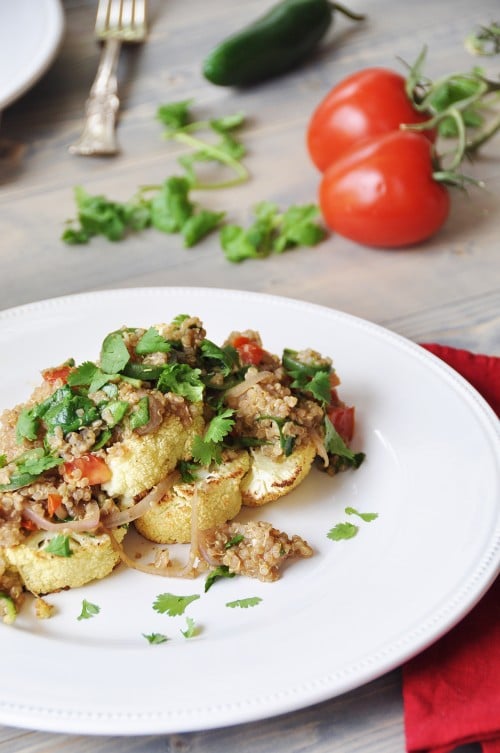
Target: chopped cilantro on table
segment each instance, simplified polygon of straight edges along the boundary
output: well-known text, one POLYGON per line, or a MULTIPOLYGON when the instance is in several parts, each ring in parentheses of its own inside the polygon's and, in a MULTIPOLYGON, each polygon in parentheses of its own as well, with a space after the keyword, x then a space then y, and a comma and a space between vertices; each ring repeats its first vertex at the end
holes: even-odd
POLYGON ((164 137, 186 146, 188 151, 177 159, 184 173, 168 177, 160 184, 142 186, 131 199, 123 202, 110 199, 103 195, 90 195, 81 185, 75 188, 76 219, 68 221, 61 240, 70 245, 88 244, 94 236, 101 236, 112 242, 122 241, 128 235, 151 228, 167 234, 178 233, 183 238, 184 248, 191 248, 213 231, 220 229, 220 244, 226 259, 235 263, 252 258, 260 259, 300 246, 315 246, 327 236, 325 230, 318 221, 320 213, 317 205, 292 206, 281 212, 271 201, 262 201, 254 207, 255 221, 247 228, 234 224, 225 224, 227 212, 212 210, 193 201, 191 197, 192 191, 230 188, 249 180, 249 173, 243 161, 247 149, 235 133, 245 124, 244 113, 236 113, 218 118, 196 120, 192 114, 193 100, 182 100, 162 105, 157 110, 157 119, 165 126, 164 137), (219 179, 204 181, 200 176, 202 167, 207 164, 222 172, 219 179))
POLYGON ((279 254, 298 246, 314 246, 324 239, 326 234, 324 229, 316 222, 319 212, 318 208, 312 205, 290 207, 284 213, 280 212, 277 206, 270 202, 261 202, 254 208, 255 220, 246 228, 233 224, 228 224, 223 227, 220 236, 221 246, 227 260, 238 263, 251 258, 265 258, 273 254, 279 254))

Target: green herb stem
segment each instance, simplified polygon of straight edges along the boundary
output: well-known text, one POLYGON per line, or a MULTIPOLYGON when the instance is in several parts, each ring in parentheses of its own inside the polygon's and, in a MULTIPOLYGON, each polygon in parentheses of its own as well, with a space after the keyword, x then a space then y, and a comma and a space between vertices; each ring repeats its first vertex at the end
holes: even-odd
POLYGON ((221 150, 217 147, 209 144, 191 135, 184 130, 173 133, 168 137, 193 148, 204 152, 214 160, 222 163, 233 169, 238 177, 232 180, 208 184, 196 182, 190 186, 194 189, 217 189, 234 186, 245 182, 249 177, 249 172, 243 164, 221 150))

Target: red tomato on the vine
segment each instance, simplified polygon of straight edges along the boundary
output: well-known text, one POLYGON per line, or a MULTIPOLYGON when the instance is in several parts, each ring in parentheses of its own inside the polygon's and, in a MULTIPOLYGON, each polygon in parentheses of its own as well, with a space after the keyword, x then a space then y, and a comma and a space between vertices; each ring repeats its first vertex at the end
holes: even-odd
POLYGON ((319 202, 324 219, 330 229, 354 241, 365 245, 393 248, 411 245, 424 240, 434 234, 443 224, 449 214, 450 198, 447 189, 433 178, 432 145, 422 134, 399 130, 371 139, 353 148, 329 167, 325 172, 320 183, 319 202))
MULTIPOLYGON (((332 88, 314 112, 309 124, 307 134, 307 146, 312 161, 322 172, 354 145, 371 138, 399 129, 401 124, 415 124, 427 121, 430 117, 416 110, 406 93, 404 77, 396 72, 382 68, 367 68, 351 75, 332 88)), ((424 133, 431 140, 435 140, 435 132, 431 130, 424 133)))

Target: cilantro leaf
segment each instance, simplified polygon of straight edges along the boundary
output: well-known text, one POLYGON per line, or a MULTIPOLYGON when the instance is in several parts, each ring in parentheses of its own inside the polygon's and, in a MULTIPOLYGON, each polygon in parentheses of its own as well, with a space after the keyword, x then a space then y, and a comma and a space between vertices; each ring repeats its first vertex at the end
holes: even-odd
POLYGON ((147 640, 149 644, 155 645, 163 643, 169 640, 167 636, 163 634, 159 633, 144 634, 143 632, 143 637, 147 640))
POLYGON ((210 572, 205 581, 205 585, 204 589, 206 593, 216 581, 222 578, 230 578, 235 577, 236 573, 230 571, 228 565, 220 565, 215 568, 210 572))
POLYGON ((345 507, 345 513, 349 515, 355 515, 359 517, 366 522, 370 522, 378 518, 378 513, 368 513, 370 512, 364 513, 359 511, 352 507, 345 507))
POLYGON ((225 212, 216 212, 205 209, 201 210, 193 214, 186 220, 181 229, 184 240, 185 247, 192 247, 216 228, 221 223, 225 216, 225 212))
POLYGON ((142 336, 139 340, 135 348, 135 352, 139 355, 145 355, 159 352, 166 353, 170 352, 172 348, 171 344, 162 337, 156 328, 150 327, 142 336))
POLYGON ((83 598, 82 605, 82 609, 80 614, 77 618, 77 620, 89 619, 99 614, 100 610, 99 606, 90 602, 83 598))
POLYGON ((238 362, 238 357, 236 349, 231 346, 227 346, 223 348, 220 347, 208 339, 204 339, 200 347, 202 359, 208 362, 209 366, 213 364, 222 372, 223 376, 228 376, 231 372, 238 362))
POLYGON ((186 616, 186 630, 181 630, 182 635, 187 639, 194 637, 199 634, 199 628, 196 624, 193 618, 186 616))
POLYGON ((264 258, 274 253, 281 253, 297 246, 311 246, 316 245, 323 240, 326 234, 324 229, 315 221, 319 214, 319 210, 315 205, 297 206, 292 206, 283 213, 279 211, 277 205, 271 202, 261 202, 254 207, 255 220, 246 229, 237 225, 226 225, 222 230, 220 236, 221 247, 227 259, 233 262, 240 262, 248 258, 264 258))
POLYGON ((153 226, 160 231, 167 233, 173 233, 181 231, 184 225, 194 212, 194 205, 190 202, 189 197, 190 183, 186 178, 174 176, 165 181, 160 190, 151 201, 151 218, 153 226))
POLYGON ((64 435, 89 425, 99 418, 99 413, 95 405, 88 397, 74 393, 70 387, 66 385, 57 390, 47 400, 35 407, 35 412, 41 419, 48 433, 52 435, 59 426, 62 430, 64 435))
POLYGON ((157 110, 157 118, 169 129, 173 131, 180 129, 187 125, 190 119, 190 108, 194 100, 188 99, 161 105, 157 110))
POLYGON ((213 417, 205 431, 204 440, 208 442, 221 442, 224 437, 228 434, 234 425, 234 409, 226 409, 221 413, 213 417))
POLYGON ((124 341, 121 333, 117 332, 112 332, 105 337, 101 349, 100 359, 102 371, 108 374, 118 374, 128 363, 130 359, 130 355, 124 341))
POLYGON ((182 396, 193 402, 200 402, 203 398, 204 388, 204 384, 200 377, 201 373, 201 369, 192 368, 188 364, 174 363, 168 364, 163 368, 157 384, 158 389, 164 392, 173 392, 182 396))
POLYGON ((293 380, 291 384, 292 388, 311 393, 314 398, 323 404, 329 404, 331 397, 331 385, 330 380, 331 366, 323 363, 305 363, 299 359, 297 351, 290 349, 284 349, 282 357, 282 362, 286 372, 293 380))
POLYGON ((186 596, 180 596, 169 593, 164 593, 157 596, 155 601, 153 604, 153 609, 161 614, 165 614, 172 616, 182 615, 189 604, 201 597, 197 594, 186 596))
POLYGON ((73 553, 70 546, 70 538, 68 535, 58 534, 50 540, 48 544, 43 549, 43 551, 62 557, 70 557, 73 553))
POLYGON ((257 605, 262 602, 262 598, 258 597, 249 597, 249 598, 234 600, 236 601, 227 602, 225 606, 231 608, 246 608, 253 607, 257 605))
POLYGON ((16 439, 18 444, 22 444, 23 438, 33 441, 37 438, 39 425, 39 420, 30 409, 24 408, 20 413, 16 425, 16 439))
POLYGON ((129 409, 130 405, 127 401, 119 400, 108 401, 102 408, 101 415, 111 429, 123 420, 129 409))
POLYGON ((87 386, 89 394, 94 393, 103 388, 109 381, 110 375, 105 373, 93 362, 88 361, 83 363, 70 373, 67 379, 67 385, 72 386, 87 386))
POLYGON ((303 206, 293 206, 287 209, 281 217, 281 225, 279 233, 274 242, 273 249, 275 252, 280 253, 290 248, 297 246, 312 246, 316 245, 324 239, 326 235, 324 228, 317 224, 316 220, 320 215, 319 208, 315 205, 307 205, 303 206))
POLYGON ((205 466, 209 466, 213 462, 219 464, 221 461, 221 448, 220 444, 224 438, 230 431, 234 424, 234 420, 232 417, 234 413, 233 409, 228 409, 212 418, 206 429, 204 437, 197 436, 194 438, 191 451, 194 460, 205 466))
POLYGON ((325 420, 325 447, 329 455, 339 456, 346 464, 354 468, 359 468, 365 457, 364 453, 355 453, 349 448, 334 427, 330 419, 326 415, 325 420))
POLYGON ((144 396, 139 401, 136 407, 130 414, 129 424, 131 429, 137 429, 147 424, 150 420, 149 401, 148 397, 144 396))
POLYGON ((6 466, 8 461, 7 462, 7 458, 6 454, 0 454, 0 468, 2 468, 6 466))
POLYGON ((16 470, 11 474, 9 483, 0 485, 0 491, 11 491, 21 488, 30 484, 46 471, 59 465, 63 462, 62 458, 56 457, 47 452, 42 448, 35 448, 27 451, 14 460, 16 470))
POLYGON ((349 522, 343 522, 336 525, 327 533, 327 537, 333 541, 337 541, 346 539, 350 539, 357 535, 359 528, 355 525, 349 522))

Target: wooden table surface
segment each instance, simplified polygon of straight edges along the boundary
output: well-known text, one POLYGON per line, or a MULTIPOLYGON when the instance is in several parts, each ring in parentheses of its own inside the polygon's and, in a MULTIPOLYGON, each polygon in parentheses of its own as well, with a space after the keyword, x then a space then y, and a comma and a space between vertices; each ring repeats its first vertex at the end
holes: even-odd
MULTIPOLYGON (((122 153, 112 158, 81 158, 67 153, 81 129, 83 105, 98 64, 99 50, 92 34, 96 2, 89 0, 65 0, 64 9, 66 27, 62 45, 52 67, 32 89, 3 113, 0 134, 0 307, 4 309, 31 301, 83 291, 151 285, 220 287, 272 293, 318 303, 369 319, 416 341, 433 341, 493 354, 500 354, 500 271, 498 251, 500 232, 500 136, 488 145, 469 172, 485 181, 485 188, 454 193, 450 218, 439 234, 419 247, 406 251, 371 250, 334 235, 313 249, 299 249, 263 260, 232 264, 223 257, 216 234, 187 251, 176 237, 149 230, 114 245, 97 238, 88 246, 68 247, 59 240, 66 220, 74 215, 73 186, 121 200, 129 198, 140 184, 158 183, 179 170, 176 160, 183 149, 163 139, 154 113, 161 103, 192 98, 202 117, 216 117, 243 110, 248 120, 241 136, 248 149, 246 162, 252 177, 244 186, 203 195, 204 205, 227 211, 229 220, 246 224, 256 201, 266 199, 284 206, 315 201, 318 175, 305 154, 304 134, 310 113, 332 85, 347 74, 365 66, 382 65, 405 71, 400 59, 413 61, 425 43, 428 47, 427 71, 432 77, 469 68, 475 63, 462 44, 471 29, 498 19, 498 0, 426 0, 411 4, 397 0, 356 0, 351 7, 368 15, 367 21, 357 26, 340 17, 319 52, 302 68, 274 81, 241 91, 214 87, 201 77, 200 60, 216 42, 269 8, 267 0, 233 3, 228 0, 160 0, 151 4, 149 41, 143 46, 124 49, 120 61, 121 117, 118 130, 122 153)), ((272 751, 394 753, 405 751, 400 670, 396 670, 345 695, 301 711, 265 721, 205 732, 123 738, 74 736, 0 727, 0 750, 12 753, 100 752, 209 753, 272 751)), ((480 60, 492 76, 498 73, 498 57, 480 60)), ((461 753, 479 750, 468 745, 461 753)))

